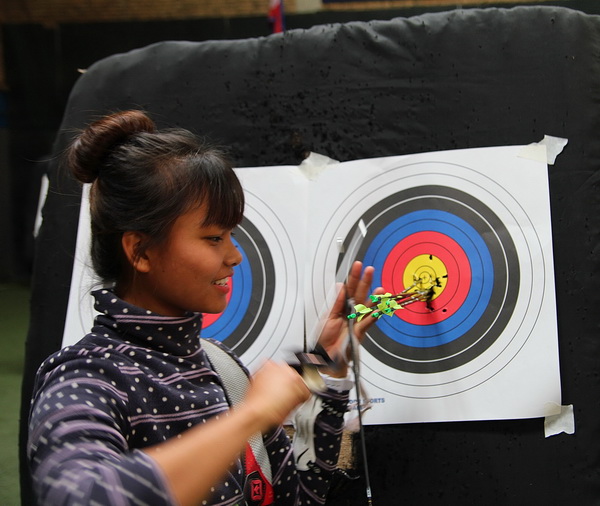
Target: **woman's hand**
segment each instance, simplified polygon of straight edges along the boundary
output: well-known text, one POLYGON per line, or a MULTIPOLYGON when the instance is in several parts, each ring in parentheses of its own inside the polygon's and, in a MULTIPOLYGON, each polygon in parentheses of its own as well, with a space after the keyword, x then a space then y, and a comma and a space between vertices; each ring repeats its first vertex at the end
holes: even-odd
MULTIPOLYGON (((354 308, 347 308, 347 300, 351 298, 355 304, 364 304, 368 306, 372 305, 368 295, 373 278, 374 268, 370 266, 366 267, 363 272, 362 263, 358 261, 352 265, 346 285, 342 286, 326 321, 318 342, 333 360, 341 364, 337 370, 322 371, 332 376, 343 377, 347 376, 347 366, 346 362, 348 350, 346 349, 348 332, 348 309, 352 312, 354 308)), ((361 341, 364 337, 367 330, 377 320, 373 318, 364 318, 359 322, 355 322, 353 326, 355 336, 361 341)), ((379 287, 372 293, 379 294, 384 293, 383 288, 379 287)))
POLYGON ((251 379, 250 387, 242 404, 255 411, 257 419, 262 420, 264 427, 260 430, 266 430, 274 426, 282 424, 293 409, 310 397, 310 392, 302 378, 298 372, 285 363, 278 363, 271 361, 267 361, 254 375, 251 379))

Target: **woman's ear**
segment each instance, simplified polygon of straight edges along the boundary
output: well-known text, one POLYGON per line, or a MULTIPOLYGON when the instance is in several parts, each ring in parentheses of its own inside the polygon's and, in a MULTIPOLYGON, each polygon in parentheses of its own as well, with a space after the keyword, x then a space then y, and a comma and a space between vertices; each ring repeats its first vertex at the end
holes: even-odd
POLYGON ((123 233, 121 241, 124 253, 130 264, 136 271, 144 273, 149 272, 150 268, 150 264, 149 259, 145 252, 141 251, 141 247, 144 242, 145 234, 135 231, 127 231, 123 233))

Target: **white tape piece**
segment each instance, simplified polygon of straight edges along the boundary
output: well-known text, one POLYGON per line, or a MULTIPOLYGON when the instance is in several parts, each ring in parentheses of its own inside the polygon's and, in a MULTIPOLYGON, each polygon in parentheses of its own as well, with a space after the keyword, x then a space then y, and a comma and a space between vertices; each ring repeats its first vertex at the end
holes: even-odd
POLYGON ((302 161, 298 168, 309 180, 313 180, 317 178, 320 173, 330 165, 341 163, 338 161, 317 153, 311 152, 307 158, 302 161))
POLYGON ((546 416, 544 422, 545 437, 547 438, 551 436, 559 434, 563 432, 567 434, 574 434, 575 430, 575 425, 573 405, 568 405, 566 406, 561 406, 560 414, 546 416))
POLYGON ((568 143, 568 139, 545 135, 542 141, 530 144, 526 146, 520 151, 519 156, 523 158, 529 159, 546 163, 548 165, 553 165, 555 162, 557 157, 568 143))

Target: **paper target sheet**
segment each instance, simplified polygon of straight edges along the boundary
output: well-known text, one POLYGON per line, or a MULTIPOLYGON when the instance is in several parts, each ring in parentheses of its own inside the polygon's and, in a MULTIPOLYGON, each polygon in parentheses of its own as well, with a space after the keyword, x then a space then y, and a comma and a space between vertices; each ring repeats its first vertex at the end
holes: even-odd
POLYGON ((361 375, 373 408, 363 417, 366 424, 543 417, 560 409, 560 386, 548 180, 546 163, 520 157, 521 146, 463 150, 348 162, 333 166, 324 173, 310 192, 314 203, 309 212, 319 214, 308 221, 320 227, 308 246, 312 260, 311 280, 312 292, 307 298, 307 320, 316 315, 332 282, 339 255, 336 241, 348 242, 361 218, 368 229, 356 258, 377 269, 372 289, 382 285, 387 292, 399 293, 416 278, 443 278, 429 305, 422 301, 380 318, 365 339, 361 353, 361 375))

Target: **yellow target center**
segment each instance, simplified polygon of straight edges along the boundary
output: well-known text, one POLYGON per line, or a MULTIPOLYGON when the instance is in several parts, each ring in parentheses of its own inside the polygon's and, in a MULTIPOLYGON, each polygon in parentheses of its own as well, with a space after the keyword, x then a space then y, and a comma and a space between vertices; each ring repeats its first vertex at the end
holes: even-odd
POLYGON ((436 298, 443 292, 447 282, 447 270, 443 262, 437 256, 424 254, 414 257, 406 266, 403 277, 403 282, 405 289, 412 287, 410 291, 425 291, 433 288, 433 293, 432 300, 436 298))

